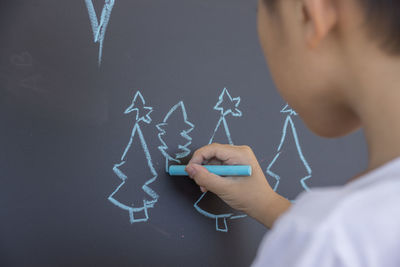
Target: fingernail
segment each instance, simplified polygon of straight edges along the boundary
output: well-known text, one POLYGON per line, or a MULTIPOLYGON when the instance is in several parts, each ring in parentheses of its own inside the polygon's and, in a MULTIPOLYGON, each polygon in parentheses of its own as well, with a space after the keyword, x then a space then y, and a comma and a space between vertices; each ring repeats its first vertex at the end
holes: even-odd
POLYGON ((186 167, 186 171, 189 175, 190 178, 194 178, 192 177, 194 176, 196 171, 195 168, 194 169, 192 165, 190 165, 186 167))

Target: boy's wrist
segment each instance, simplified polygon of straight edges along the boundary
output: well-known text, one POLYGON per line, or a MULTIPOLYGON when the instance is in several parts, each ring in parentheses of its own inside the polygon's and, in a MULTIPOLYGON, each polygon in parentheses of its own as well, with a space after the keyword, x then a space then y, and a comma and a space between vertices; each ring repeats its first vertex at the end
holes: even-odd
POLYGON ((261 208, 260 217, 256 219, 268 228, 272 228, 272 227, 277 219, 290 208, 291 204, 291 202, 277 193, 273 191, 268 196, 261 208))

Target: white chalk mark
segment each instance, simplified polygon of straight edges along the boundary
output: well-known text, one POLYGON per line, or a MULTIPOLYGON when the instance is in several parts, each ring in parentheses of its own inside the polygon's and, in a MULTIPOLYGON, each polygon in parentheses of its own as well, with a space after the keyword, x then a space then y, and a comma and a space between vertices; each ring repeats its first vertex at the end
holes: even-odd
POLYGON ((100 18, 100 23, 98 20, 93 4, 92 0, 85 0, 86 5, 88 12, 93 34, 93 38, 95 43, 99 43, 99 47, 98 64, 100 67, 102 58, 103 44, 107 27, 115 1, 116 0, 104 0, 104 4, 100 18))
POLYGON ((15 54, 10 57, 10 60, 12 64, 18 67, 32 67, 33 65, 33 61, 32 57, 30 53, 25 51, 19 54, 15 54))
POLYGON ((281 177, 276 173, 271 170, 273 166, 277 161, 282 153, 282 149, 286 139, 287 135, 287 129, 291 130, 295 142, 296 150, 301 161, 305 168, 307 175, 300 179, 301 186, 305 189, 303 190, 309 191, 309 188, 306 183, 306 180, 312 177, 312 170, 310 166, 305 158, 301 148, 297 133, 292 117, 297 115, 297 113, 287 105, 281 110, 281 113, 288 113, 285 119, 285 122, 282 130, 282 134, 280 142, 278 147, 277 152, 273 159, 267 168, 266 173, 272 177, 276 180, 276 182, 273 188, 275 192, 278 189, 281 177))
POLYGON ((45 90, 40 88, 39 87, 38 85, 42 79, 42 76, 38 74, 34 74, 23 79, 19 82, 19 86, 22 88, 29 89, 36 92, 41 93, 45 92, 45 90))
POLYGON ((158 148, 165 158, 165 169, 168 174, 169 161, 173 161, 180 164, 180 159, 185 157, 190 154, 190 150, 188 147, 192 142, 192 137, 189 136, 189 133, 193 130, 195 126, 187 120, 187 113, 183 101, 181 101, 171 108, 164 118, 162 123, 157 124, 156 126, 159 131, 158 137, 162 145, 158 147, 158 148), (174 133, 168 133, 170 136, 171 134, 173 139, 177 137, 175 136, 182 137, 183 144, 179 144, 174 147, 170 147, 167 143, 169 142, 164 140, 167 134, 165 129, 168 125, 171 115, 180 110, 181 115, 185 128, 183 129, 174 129, 174 133))
MULTIPOLYGON (((230 114, 235 117, 242 117, 242 112, 238 109, 241 99, 240 97, 232 98, 227 89, 225 87, 219 97, 218 103, 214 106, 214 110, 220 111, 220 118, 217 123, 213 133, 209 141, 209 145, 214 142, 215 135, 220 127, 223 127, 226 136, 230 145, 233 145, 233 143, 227 121, 226 116, 230 114)), ((244 214, 235 215, 234 213, 215 214, 200 207, 201 203, 208 193, 207 192, 202 194, 199 198, 194 204, 194 208, 201 214, 209 218, 215 219, 216 226, 216 230, 223 232, 228 232, 227 219, 237 219, 242 218, 248 216, 244 214)))
POLYGON ((151 122, 150 113, 154 110, 150 107, 145 106, 145 100, 139 91, 137 91, 131 104, 123 113, 128 114, 135 111, 136 113, 136 120, 128 143, 122 155, 120 163, 114 165, 113 170, 116 175, 123 181, 111 194, 108 198, 113 204, 122 209, 128 211, 131 224, 132 223, 148 221, 148 209, 153 208, 159 197, 157 193, 148 186, 157 179, 157 173, 153 166, 152 160, 143 134, 140 127, 139 122, 142 121, 148 124, 151 122), (123 187, 128 179, 135 179, 134 176, 127 175, 120 169, 127 161, 127 154, 131 147, 133 142, 133 139, 136 134, 139 136, 140 143, 144 153, 148 167, 152 176, 144 183, 140 189, 144 191, 147 195, 151 197, 151 200, 143 199, 143 206, 135 206, 120 202, 119 200, 115 198, 115 194, 123 187), (139 218, 135 218, 135 213, 143 213, 145 217, 139 218))

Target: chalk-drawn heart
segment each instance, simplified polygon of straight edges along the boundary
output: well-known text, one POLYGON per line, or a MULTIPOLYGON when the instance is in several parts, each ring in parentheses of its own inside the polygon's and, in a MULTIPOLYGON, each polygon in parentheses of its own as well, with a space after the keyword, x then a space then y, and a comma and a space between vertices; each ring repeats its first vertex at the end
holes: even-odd
POLYGON ((10 60, 13 65, 18 66, 26 66, 24 67, 32 66, 33 62, 32 60, 32 56, 27 52, 23 52, 19 54, 15 54, 10 57, 10 60))

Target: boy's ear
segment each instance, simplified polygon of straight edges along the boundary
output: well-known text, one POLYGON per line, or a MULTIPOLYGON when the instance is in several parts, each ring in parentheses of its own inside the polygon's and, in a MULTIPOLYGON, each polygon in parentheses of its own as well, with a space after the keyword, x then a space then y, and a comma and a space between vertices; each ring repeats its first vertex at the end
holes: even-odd
POLYGON ((305 28, 306 40, 308 45, 312 48, 316 48, 320 43, 336 25, 338 17, 337 11, 337 5, 336 0, 303 0, 302 9, 305 28))

